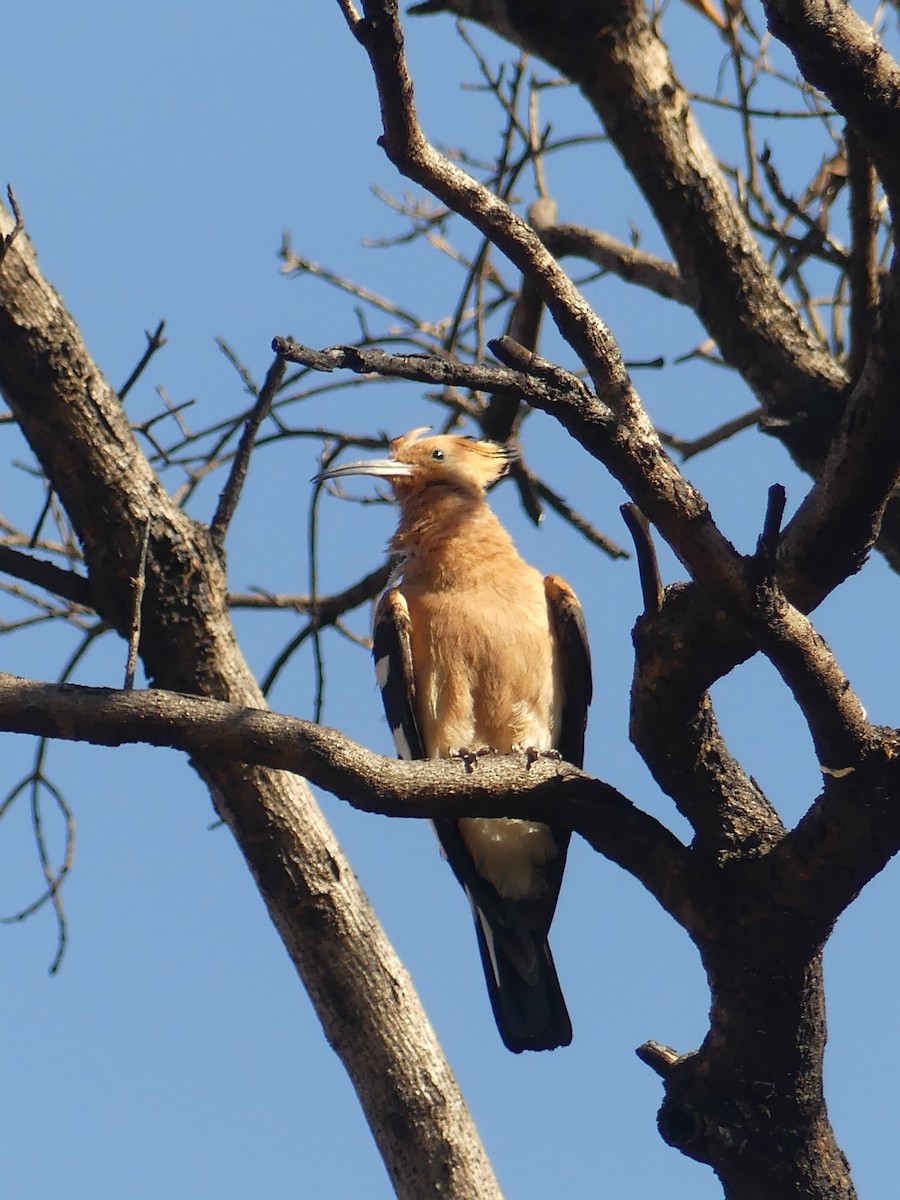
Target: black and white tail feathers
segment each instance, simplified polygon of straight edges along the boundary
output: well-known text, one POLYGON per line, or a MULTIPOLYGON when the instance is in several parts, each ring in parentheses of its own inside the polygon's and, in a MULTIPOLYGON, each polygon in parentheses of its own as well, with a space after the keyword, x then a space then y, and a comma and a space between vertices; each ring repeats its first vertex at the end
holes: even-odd
POLYGON ((569 836, 556 834, 557 854, 547 865, 547 892, 536 900, 505 900, 476 870, 455 821, 434 822, 442 849, 470 902, 491 1006, 503 1042, 511 1052, 550 1050, 570 1044, 573 1031, 548 942, 548 933, 562 876, 569 836))

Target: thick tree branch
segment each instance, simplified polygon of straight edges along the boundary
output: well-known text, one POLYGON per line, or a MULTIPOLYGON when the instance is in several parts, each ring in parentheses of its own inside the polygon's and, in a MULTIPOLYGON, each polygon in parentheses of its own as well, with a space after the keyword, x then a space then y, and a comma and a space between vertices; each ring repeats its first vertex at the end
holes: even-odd
POLYGON ((801 919, 810 945, 823 942, 836 920, 869 881, 900 851, 900 802, 900 738, 896 730, 880 730, 859 762, 826 776, 823 794, 765 862, 758 865, 759 884, 770 892, 774 904, 783 906, 801 919))
POLYGON ((770 581, 761 585, 758 595, 758 606, 754 615, 755 636, 762 651, 775 667, 791 691, 810 729, 821 770, 826 775, 837 775, 857 768, 873 742, 874 734, 866 719, 865 711, 827 645, 806 617, 786 601, 776 583, 770 581))
POLYGON ((635 667, 631 693, 630 737, 658 783, 696 830, 698 850, 709 862, 755 855, 776 845, 785 832, 781 821, 759 786, 730 753, 721 734, 707 689, 714 680, 753 653, 747 636, 712 603, 708 594, 692 586, 677 585, 666 588, 661 606, 640 616, 634 627, 635 667))
POLYGON ((271 712, 161 691, 132 692, 38 683, 0 674, 0 729, 114 746, 139 742, 179 749, 205 761, 234 760, 293 772, 342 797, 361 811, 396 817, 514 816, 569 826, 598 851, 634 874, 678 920, 687 912, 689 874, 685 848, 663 825, 638 809, 614 788, 565 763, 541 757, 530 765, 524 756, 487 756, 474 768, 457 760, 411 763, 385 758, 360 746, 333 729, 271 712))
MULTIPOLYGON (((361 375, 376 374, 446 387, 453 385, 477 391, 488 391, 494 394, 517 394, 528 381, 519 372, 488 364, 470 364, 434 355, 390 354, 378 349, 363 349, 353 346, 338 346, 317 350, 277 336, 272 343, 273 349, 286 360, 320 371, 348 370, 361 375)), ((582 383, 573 376, 578 392, 587 391, 582 383)), ((553 394, 548 388, 548 401, 553 394)))

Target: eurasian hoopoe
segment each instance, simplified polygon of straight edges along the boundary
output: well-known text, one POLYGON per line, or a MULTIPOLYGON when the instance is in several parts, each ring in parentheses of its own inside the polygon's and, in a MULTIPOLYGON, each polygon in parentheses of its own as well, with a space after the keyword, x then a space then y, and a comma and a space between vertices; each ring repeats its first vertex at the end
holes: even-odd
MULTIPOLYGON (((389 547, 398 558, 399 582, 385 590, 376 608, 373 638, 376 675, 398 754, 404 759, 437 758, 487 747, 498 752, 557 750, 569 763, 582 765, 587 710, 592 692, 589 651, 580 603, 566 583, 556 576, 543 577, 519 557, 510 537, 486 503, 485 489, 506 472, 510 455, 500 445, 454 436, 421 437, 422 429, 391 441, 391 458, 339 465, 322 472, 321 479, 365 474, 389 480, 400 509, 399 525, 389 547)), ((558 896, 569 838, 569 832, 523 820, 469 818, 434 822, 442 848, 471 903, 492 1007, 503 1042, 512 1051, 553 1049, 571 1042, 572 1029, 547 939, 558 896)))

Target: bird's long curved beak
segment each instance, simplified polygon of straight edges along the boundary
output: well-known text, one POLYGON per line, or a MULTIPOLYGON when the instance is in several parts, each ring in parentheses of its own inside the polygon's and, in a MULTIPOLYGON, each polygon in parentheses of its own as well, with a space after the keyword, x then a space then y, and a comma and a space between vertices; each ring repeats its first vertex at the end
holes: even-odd
POLYGON ((413 475, 414 469, 410 464, 399 462, 393 459, 372 459, 355 462, 338 464, 328 468, 313 477, 312 482, 319 482, 351 476, 370 476, 379 478, 392 479, 408 478, 413 475))

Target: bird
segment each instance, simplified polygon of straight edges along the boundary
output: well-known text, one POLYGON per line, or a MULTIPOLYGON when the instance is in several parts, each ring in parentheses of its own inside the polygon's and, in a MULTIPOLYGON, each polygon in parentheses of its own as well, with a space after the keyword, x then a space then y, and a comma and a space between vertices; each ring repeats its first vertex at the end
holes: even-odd
MULTIPOLYGON (((376 677, 398 756, 410 760, 482 755, 486 752, 548 754, 582 766, 588 707, 593 696, 590 654, 582 609, 574 592, 558 575, 543 576, 520 557, 510 536, 488 504, 485 491, 509 470, 512 454, 504 445, 451 434, 424 437, 428 429, 416 429, 389 442, 389 457, 333 465, 316 479, 371 476, 388 481, 399 509, 398 526, 388 545, 398 564, 374 611, 373 644, 376 677)), ((470 902, 492 1011, 503 1043, 511 1052, 550 1050, 572 1042, 572 1026, 548 942, 571 834, 564 828, 515 818, 465 818, 433 821, 442 850, 470 902)))

